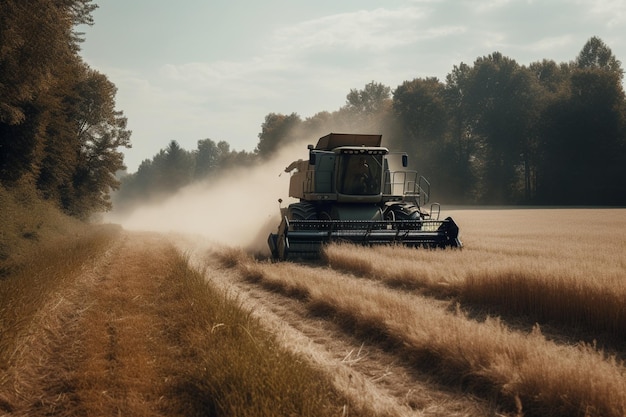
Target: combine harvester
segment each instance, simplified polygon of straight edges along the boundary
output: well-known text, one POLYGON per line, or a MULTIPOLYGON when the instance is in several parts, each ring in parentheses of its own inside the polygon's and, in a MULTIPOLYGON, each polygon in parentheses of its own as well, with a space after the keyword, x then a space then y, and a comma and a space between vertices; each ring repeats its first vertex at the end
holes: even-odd
POLYGON ((439 220, 440 208, 439 203, 432 203, 428 211, 423 208, 429 201, 430 185, 425 178, 408 169, 408 157, 406 153, 390 153, 388 149, 381 146, 382 135, 332 133, 319 139, 317 146, 309 145, 309 159, 292 162, 284 171, 291 174, 289 196, 300 200, 280 209, 282 220, 276 233, 271 233, 267 239, 273 258, 280 260, 295 258, 318 258, 324 243, 336 241, 345 241, 364 245, 401 244, 412 247, 442 248, 451 247, 460 248, 459 229, 452 219, 439 220))

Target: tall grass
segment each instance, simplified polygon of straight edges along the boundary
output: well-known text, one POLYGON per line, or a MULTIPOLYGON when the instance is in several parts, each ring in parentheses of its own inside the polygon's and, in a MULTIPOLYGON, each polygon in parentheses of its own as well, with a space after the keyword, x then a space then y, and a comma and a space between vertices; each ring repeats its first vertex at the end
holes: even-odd
POLYGON ((454 217, 460 223, 465 246, 462 250, 430 251, 418 251, 401 247, 358 248, 348 245, 331 245, 324 251, 329 264, 335 268, 382 280, 389 285, 415 289, 443 297, 455 297, 462 302, 483 305, 495 312, 508 315, 524 315, 534 321, 584 329, 594 337, 606 336, 619 343, 626 343, 626 277, 626 235, 615 232, 626 229, 626 210, 613 209, 577 210, 471 210, 454 212, 454 217))
POLYGON ((86 415, 277 416, 340 416, 346 402, 319 371, 313 369, 301 358, 285 351, 237 301, 207 284, 204 272, 191 269, 188 259, 158 237, 124 235, 124 239, 117 239, 120 227, 87 225, 69 218, 44 201, 28 185, 9 190, 0 185, 0 414, 25 415, 86 415))
POLYGON ((178 256, 172 264, 167 277, 161 284, 159 302, 165 321, 165 335, 171 345, 178 347, 175 360, 164 365, 164 374, 168 375, 168 381, 163 391, 173 399, 167 411, 186 416, 330 416, 340 415, 345 402, 323 375, 309 366, 303 359, 291 354, 281 347, 250 313, 241 307, 238 301, 227 294, 216 290, 206 281, 203 272, 190 269, 187 257, 178 256))
MULTIPOLYGON (((481 405, 471 401, 455 401, 452 406, 449 401, 445 404, 432 402, 432 392, 425 392, 417 386, 407 392, 402 392, 402 398, 395 398, 388 393, 386 383, 380 385, 379 378, 388 382, 388 375, 393 375, 395 371, 388 368, 383 372, 368 368, 366 372, 362 373, 355 369, 355 364, 363 362, 369 354, 363 347, 349 351, 340 349, 338 359, 336 343, 330 343, 330 348, 326 349, 324 340, 326 336, 312 336, 306 329, 302 334, 298 329, 299 325, 292 320, 285 320, 279 317, 271 318, 272 313, 257 307, 254 311, 268 329, 275 335, 280 343, 298 356, 305 358, 324 374, 323 378, 332 380, 332 384, 348 399, 341 415, 346 416, 362 415, 393 416, 419 415, 417 404, 428 403, 429 415, 462 416, 484 416, 484 409, 481 405), (442 414, 434 410, 445 409, 442 414)), ((216 258, 223 269, 227 268, 223 274, 236 275, 242 274, 245 280, 304 301, 308 295, 297 285, 291 286, 282 281, 266 280, 264 268, 252 260, 242 249, 225 247, 209 253, 208 264, 215 265, 216 258)), ((305 322, 303 328, 308 329, 312 325, 305 322)))
POLYGON ((37 250, 41 243, 48 242, 56 238, 70 235, 81 230, 84 224, 63 214, 54 206, 38 197, 36 192, 30 185, 24 184, 9 190, 0 184, 0 278, 10 273, 23 258, 29 256, 31 250, 37 250))
POLYGON ((78 273, 84 265, 95 259, 107 249, 119 231, 118 227, 107 226, 91 227, 60 212, 56 207, 40 198, 32 185, 25 182, 9 189, 0 185, 0 411, 10 411, 13 396, 25 395, 19 390, 11 390, 17 379, 27 378, 28 372, 15 366, 21 359, 36 350, 35 345, 40 345, 48 340, 50 328, 39 326, 42 318, 54 316, 57 312, 46 310, 51 307, 57 309, 61 303, 56 296, 67 288, 73 286, 78 273), (56 297, 57 303, 51 304, 56 297))
POLYGON ((347 331, 377 340, 445 380, 461 384, 476 393, 497 397, 499 402, 525 416, 626 416, 626 369, 620 360, 596 347, 593 342, 564 344, 547 340, 538 325, 530 332, 514 331, 498 318, 478 320, 465 316, 463 304, 482 305, 505 316, 522 315, 561 325, 566 339, 567 329, 585 327, 593 334, 611 333, 614 340, 623 340, 623 301, 626 297, 626 237, 614 232, 626 229, 626 210, 471 210, 455 212, 453 216, 461 226, 465 248, 461 250, 431 251, 392 247, 365 248, 348 245, 332 245, 324 252, 331 269, 309 268, 289 263, 276 264, 242 261, 235 267, 248 279, 306 302, 312 314, 323 314, 338 321, 347 331), (449 300, 459 303, 451 313, 449 300), (377 280, 355 279, 353 274, 377 280))
POLYGON ((77 272, 87 261, 104 252, 111 241, 120 229, 116 227, 94 226, 75 233, 70 236, 56 237, 51 241, 30 249, 28 255, 20 257, 20 266, 10 274, 0 279, 0 358, 0 370, 5 370, 12 362, 15 354, 20 348, 19 344, 23 336, 30 331, 29 327, 34 317, 57 290, 72 284, 77 272))
POLYGON ((391 290, 374 284, 365 285, 352 277, 329 270, 321 271, 288 263, 278 264, 262 264, 251 261, 238 266, 242 274, 271 288, 280 290, 287 294, 298 294, 306 303, 313 314, 324 314, 337 320, 347 331, 372 338, 397 351, 420 367, 429 369, 442 380, 464 385, 473 391, 493 398, 527 416, 623 416, 626 412, 626 370, 621 363, 588 345, 573 346, 559 345, 545 339, 538 327, 529 334, 512 331, 499 320, 490 318, 483 322, 477 322, 468 318, 460 311, 449 313, 442 302, 408 293, 391 290))

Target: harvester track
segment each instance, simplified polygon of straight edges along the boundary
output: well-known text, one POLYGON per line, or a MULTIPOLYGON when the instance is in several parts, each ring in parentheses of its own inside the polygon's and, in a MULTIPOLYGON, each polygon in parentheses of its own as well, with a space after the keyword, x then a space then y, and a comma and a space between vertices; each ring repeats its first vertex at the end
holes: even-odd
MULTIPOLYGON (((352 333, 333 322, 332 315, 313 314, 302 294, 296 291, 282 290, 268 283, 246 279, 237 267, 225 268, 213 254, 202 258, 194 259, 207 269, 207 277, 211 282, 234 296, 280 339, 281 344, 312 362, 317 367, 323 369, 353 403, 347 405, 346 415, 354 415, 354 410, 361 410, 378 415, 401 416, 477 416, 500 415, 487 402, 440 383, 431 375, 421 373, 408 363, 396 352, 389 350, 366 335, 352 333)), ((296 267, 304 272, 315 273, 318 266, 302 264, 296 267)), ((378 285, 373 282, 362 285, 378 285)))

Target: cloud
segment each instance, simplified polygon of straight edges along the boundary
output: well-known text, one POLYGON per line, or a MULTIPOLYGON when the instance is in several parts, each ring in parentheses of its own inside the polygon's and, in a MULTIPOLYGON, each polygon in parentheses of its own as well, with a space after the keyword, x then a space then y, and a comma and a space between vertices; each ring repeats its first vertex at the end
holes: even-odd
POLYGON ((258 97, 269 94, 274 90, 267 88, 263 92, 251 79, 244 84, 236 81, 225 83, 224 79, 229 76, 226 69, 216 82, 210 83, 211 77, 219 77, 211 74, 211 67, 204 65, 198 66, 167 66, 153 72, 121 70, 113 68, 103 70, 118 89, 116 97, 116 107, 123 111, 128 120, 128 127, 133 133, 131 138, 132 148, 124 151, 126 164, 130 172, 134 172, 142 160, 152 158, 172 140, 176 140, 185 149, 192 150, 196 148, 198 140, 208 138, 216 140, 227 140, 235 150, 252 150, 258 139, 257 134, 264 115, 262 111, 254 110, 254 105, 250 104, 248 95, 255 89, 258 97))
POLYGON ((463 25, 440 24, 429 22, 434 10, 431 2, 393 10, 382 8, 335 14, 282 26, 276 29, 256 56, 238 61, 197 62, 180 64, 167 64, 160 69, 160 76, 167 82, 179 89, 200 93, 228 108, 230 102, 242 107, 253 106, 266 108, 268 112, 305 112, 306 116, 322 110, 335 110, 345 103, 345 96, 351 88, 359 88, 369 81, 383 81, 380 77, 392 78, 393 67, 405 60, 404 65, 411 60, 411 55, 405 55, 401 51, 419 47, 420 43, 435 42, 439 39, 462 36, 467 30, 463 25), (289 109, 284 108, 284 102, 296 103, 289 109), (325 101, 322 91, 333 98, 325 101))
MULTIPOLYGON (((491 0, 485 1, 477 1, 479 2, 473 1, 469 2, 473 7, 476 12, 480 14, 483 13, 487 13, 491 12, 495 10, 501 9, 512 3, 513 0, 491 0)), ((527 3, 532 3, 532 1, 528 1, 527 3)))
POLYGON ((567 47, 573 43, 574 37, 570 34, 565 34, 561 36, 555 36, 542 38, 535 42, 529 44, 524 47, 525 50, 532 52, 536 52, 538 51, 542 52, 546 51, 547 52, 555 50, 563 47, 567 47))
POLYGON ((362 10, 349 13, 341 13, 299 23, 278 29, 274 34, 274 39, 277 47, 287 51, 299 51, 317 48, 343 48, 361 50, 383 50, 414 42, 418 36, 418 32, 416 23, 425 19, 429 13, 424 8, 411 7, 393 10, 380 8, 373 10, 362 10))
MULTIPOLYGON (((360 88, 369 81, 400 83, 403 77, 417 76, 416 69, 410 62, 421 57, 410 53, 410 49, 418 49, 419 45, 465 34, 465 26, 445 23, 440 25, 433 18, 435 2, 422 2, 417 5, 395 9, 381 8, 334 14, 281 26, 274 30, 257 54, 241 60, 220 60, 203 62, 167 63, 153 71, 136 74, 110 72, 120 90, 120 102, 127 111, 131 125, 141 126, 140 137, 133 135, 133 143, 142 145, 126 152, 127 162, 132 171, 137 164, 141 152, 141 159, 152 157, 171 140, 177 140, 186 149, 193 149, 198 139, 209 137, 230 142, 237 149, 253 149, 261 124, 266 114, 296 112, 305 118, 323 110, 333 111, 345 104, 345 97, 351 88, 360 88)), ((420 66, 425 71, 433 60, 425 55, 420 66)))
POLYGON ((604 20, 605 24, 608 28, 615 28, 616 26, 620 26, 626 23, 626 3, 622 0, 590 0, 590 9, 591 13, 597 15, 604 20))
POLYGON ((226 100, 226 102, 237 100, 241 103, 276 97, 277 91, 274 86, 267 86, 268 82, 275 78, 284 68, 268 59, 254 58, 247 61, 235 61, 199 62, 176 65, 168 64, 162 67, 158 74, 162 81, 167 83, 176 88, 193 92, 194 95, 206 94, 206 100, 226 100))

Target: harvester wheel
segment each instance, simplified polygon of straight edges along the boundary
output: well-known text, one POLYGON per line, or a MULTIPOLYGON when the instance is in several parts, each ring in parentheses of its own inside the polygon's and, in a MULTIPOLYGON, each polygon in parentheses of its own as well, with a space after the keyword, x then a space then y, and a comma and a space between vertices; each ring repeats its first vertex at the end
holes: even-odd
POLYGON ((418 220, 422 218, 421 213, 418 206, 412 204, 406 203, 395 203, 386 208, 384 215, 385 220, 418 220))
POLYGON ((288 210, 288 218, 291 220, 316 220, 317 216, 315 208, 312 204, 304 202, 300 202, 298 203, 294 203, 289 205, 288 210))
POLYGON ((394 221, 396 220, 395 212, 392 210, 387 210, 384 215, 384 218, 385 220, 394 221))

